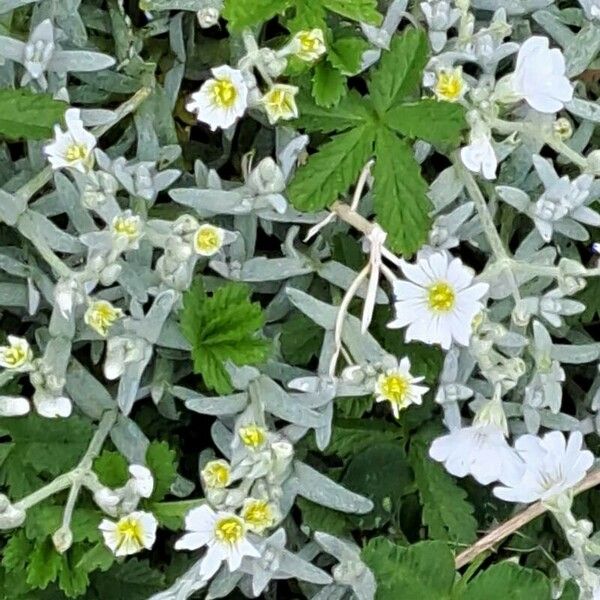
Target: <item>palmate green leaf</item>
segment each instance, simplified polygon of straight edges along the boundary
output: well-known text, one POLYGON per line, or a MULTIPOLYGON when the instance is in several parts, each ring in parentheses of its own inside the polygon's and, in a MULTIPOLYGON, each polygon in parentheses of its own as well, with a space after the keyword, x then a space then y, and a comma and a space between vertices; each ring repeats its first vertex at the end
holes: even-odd
POLYGON ((356 451, 353 457, 349 463, 342 479, 342 484, 346 488, 370 499, 373 503, 373 510, 366 514, 352 518, 361 529, 379 528, 386 524, 399 509, 401 497, 411 491, 412 481, 412 475, 403 446, 399 443, 385 443, 377 442, 362 451, 356 451))
POLYGON ((377 68, 371 75, 369 86, 370 95, 375 108, 382 115, 397 102, 403 100, 417 89, 420 83, 422 72, 428 60, 428 46, 426 34, 421 30, 410 29, 401 35, 394 36, 389 51, 384 52, 377 68))
POLYGON ((329 10, 342 16, 359 22, 363 22, 375 25, 381 24, 382 16, 377 10, 377 0, 321 0, 322 4, 329 10))
POLYGON ((542 572, 522 567, 513 563, 503 562, 492 566, 477 575, 474 579, 469 582, 464 593, 460 594, 459 600, 546 600, 552 597, 550 581, 542 572))
POLYGON ((29 557, 29 564, 27 570, 27 582, 33 589, 45 589, 49 584, 57 579, 62 563, 61 555, 57 553, 53 545, 51 538, 47 538, 44 542, 37 544, 29 557))
POLYGON ((224 18, 228 21, 228 25, 231 30, 238 31, 256 24, 264 22, 272 18, 277 14, 282 12, 292 4, 292 0, 225 0, 224 7, 222 13, 224 18))
POLYGON ((165 575, 157 569, 152 568, 147 561, 129 557, 127 561, 115 564, 111 569, 104 573, 95 572, 91 577, 91 584, 86 596, 86 600, 145 600, 165 587, 165 575))
POLYGON ((400 104, 391 108, 385 115, 385 122, 387 126, 407 137, 420 139, 435 144, 448 144, 454 146, 458 144, 467 125, 465 118, 465 108, 458 104, 428 99, 412 103, 400 104))
POLYGON ((334 68, 326 61, 322 61, 316 65, 312 82, 312 95, 317 105, 323 107, 331 107, 337 104, 348 91, 346 83, 346 77, 338 70, 334 68))
POLYGON ((238 365, 258 364, 266 359, 270 347, 270 343, 258 336, 264 320, 260 304, 251 302, 249 298, 250 290, 247 285, 236 283, 228 283, 209 296, 204 291, 202 284, 198 281, 184 296, 181 317, 181 329, 191 345, 195 371, 201 374, 206 386, 224 395, 232 390, 229 376, 225 368, 225 362, 230 361, 238 365))
POLYGON ((295 122, 296 127, 302 128, 310 132, 318 131, 326 133, 335 132, 341 132, 354 127, 373 122, 373 115, 369 110, 369 106, 356 91, 351 90, 339 103, 333 111, 317 105, 313 100, 306 95, 300 95, 298 99, 299 117, 295 122))
POLYGON ((345 75, 350 76, 355 74, 359 71, 362 61, 363 53, 369 48, 369 44, 365 39, 358 37, 342 37, 333 41, 327 52, 327 59, 333 67, 345 75))
POLYGON ((149 446, 146 455, 146 464, 153 474, 154 480, 154 487, 151 498, 152 501, 159 501, 163 499, 168 492, 177 475, 177 453, 165 442, 153 441, 149 446))
POLYGON ((428 445, 423 436, 412 436, 409 454, 409 461, 413 470, 423 509, 422 518, 424 523, 428 528, 429 537, 434 539, 447 540, 469 544, 477 538, 477 521, 473 516, 474 508, 466 499, 467 494, 445 470, 443 466, 429 458, 427 451, 428 445))
POLYGON ((407 255, 413 255, 426 241, 431 221, 429 213, 432 207, 427 194, 428 187, 420 172, 420 168, 409 145, 389 130, 383 128, 378 131, 375 146, 376 161, 373 171, 375 182, 374 186, 375 206, 378 221, 388 234, 388 244, 392 250, 407 255))
MULTIPOLYGON (((328 454, 334 454, 344 459, 348 459, 360 453, 375 444, 383 442, 393 442, 402 438, 402 431, 399 427, 384 422, 371 420, 356 419, 335 419, 330 445, 324 450, 328 454)), ((346 398, 340 398, 338 403, 343 404, 346 398)))
MULTIPOLYGON (((408 547, 399 547, 383 537, 371 539, 362 552, 362 558, 373 572, 377 582, 376 600, 450 600, 455 576, 453 555, 445 543, 433 541, 421 542, 408 547)), ((489 600, 484 595, 478 600, 489 600)))
POLYGON ((347 536, 353 527, 348 515, 343 513, 312 502, 306 499, 300 497, 296 499, 296 503, 302 514, 302 524, 314 531, 320 531, 332 534, 338 536, 347 536))
POLYGON ((64 102, 53 99, 50 95, 34 93, 25 89, 16 90, 6 89, 0 91, 0 138, 40 140, 52 137, 52 129, 54 125, 60 122, 68 106, 64 102))
POLYGON ((103 485, 112 488, 123 487, 129 478, 127 460, 119 453, 104 450, 96 459, 93 466, 95 472, 103 485))
POLYGON ((298 312, 292 315, 283 325, 280 340, 282 354, 285 360, 292 365, 305 366, 314 358, 319 356, 324 334, 323 329, 316 324, 302 313, 298 312))
POLYGON ((309 157, 307 164, 298 170, 288 189, 289 198, 297 209, 305 211, 316 211, 326 207, 347 191, 350 186, 354 183, 363 167, 372 154, 374 134, 373 129, 366 126, 360 126, 334 137, 320 148, 319 152, 309 157))
POLYGON ((0 485, 7 486, 12 497, 19 498, 36 489, 52 478, 67 471, 75 466, 85 451, 92 434, 91 421, 73 415, 66 419, 57 419, 52 422, 52 427, 48 427, 48 420, 33 414, 24 417, 0 419, 0 428, 10 440, 0 445, 3 457, 0 467, 0 485))

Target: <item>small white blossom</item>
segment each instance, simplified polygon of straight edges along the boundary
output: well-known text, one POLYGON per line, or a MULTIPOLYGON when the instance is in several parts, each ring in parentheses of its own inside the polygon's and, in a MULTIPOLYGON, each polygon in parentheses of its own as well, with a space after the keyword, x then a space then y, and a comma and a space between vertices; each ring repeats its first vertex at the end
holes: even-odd
POLYGON ((318 28, 314 28, 316 29, 300 31, 296 33, 286 53, 292 54, 301 60, 308 62, 313 62, 319 59, 327 50, 324 39, 323 31, 318 28))
POLYGON ((468 88, 462 74, 462 67, 459 66, 451 69, 442 68, 438 70, 433 88, 434 93, 438 100, 449 102, 457 102, 462 99, 468 88))
POLYGON ((241 71, 232 68, 226 65, 212 69, 213 78, 209 79, 201 86, 200 90, 191 95, 191 100, 186 107, 190 112, 195 112, 198 120, 209 125, 213 131, 219 128, 227 129, 235 123, 246 111, 248 104, 248 95, 249 91, 241 71))
POLYGON ((30 367, 33 354, 29 345, 26 339, 10 335, 8 337, 8 345, 0 346, 0 366, 7 369, 18 372, 27 371, 30 367))
POLYGON ((569 491, 583 479, 594 461, 594 456, 589 450, 582 450, 583 437, 580 431, 574 431, 566 442, 563 432, 553 431, 541 437, 530 435, 523 435, 515 442, 515 449, 524 463, 524 472, 518 477, 504 482, 507 487, 499 486, 493 490, 497 497, 510 502, 527 503, 542 500, 547 501, 560 494, 569 491))
POLYGON ((296 104, 295 97, 298 92, 298 87, 284 84, 274 84, 262 97, 260 101, 268 117, 269 123, 273 124, 281 120, 290 120, 298 117, 298 109, 296 104))
POLYGON ((154 479, 151 471, 145 466, 137 464, 130 465, 128 470, 132 478, 129 483, 138 495, 143 498, 149 498, 152 494, 154 487, 154 479))
POLYGON ((427 387, 417 384, 423 381, 424 377, 413 377, 410 371, 411 367, 409 358, 404 357, 395 368, 388 369, 377 378, 375 385, 376 402, 390 402, 393 414, 398 419, 400 415, 400 411, 412 404, 422 405, 422 396, 428 391, 427 387))
POLYGON ((445 349, 449 349, 453 341, 465 346, 469 344, 473 318, 484 308, 481 299, 487 292, 489 287, 487 283, 473 283, 474 272, 463 264, 459 258, 452 258, 447 252, 436 252, 428 256, 419 255, 415 265, 401 261, 401 269, 408 281, 399 280, 394 283, 395 306, 396 318, 387 325, 391 328, 400 328, 408 326, 405 336, 407 341, 418 340, 431 344, 439 344, 445 349))
POLYGON ((508 78, 505 82, 515 99, 524 99, 534 109, 543 113, 554 113, 564 108, 565 103, 570 101, 573 96, 573 87, 566 75, 565 59, 561 51, 556 48, 550 49, 548 38, 540 36, 533 36, 523 43, 518 53, 515 71, 508 78))
POLYGON ((258 551, 247 538, 247 527, 243 519, 232 513, 222 512, 216 512, 209 506, 205 504, 188 512, 185 519, 185 527, 188 533, 182 536, 175 544, 176 550, 195 550, 207 545, 207 549, 200 568, 200 574, 202 578, 209 579, 218 569, 224 560, 227 564, 230 572, 236 571, 240 566, 243 556, 250 556, 258 558, 260 555, 258 551))
POLYGON ((123 311, 119 308, 113 306, 110 302, 103 300, 97 300, 90 303, 84 315, 84 320, 86 324, 103 337, 107 335, 109 330, 114 324, 118 320, 123 317, 123 311))
POLYGON ((263 499, 247 498, 244 503, 240 513, 248 529, 254 533, 261 534, 267 529, 271 528, 278 519, 278 514, 274 505, 267 500, 263 499))
POLYGON ((65 121, 68 129, 64 133, 59 126, 55 125, 55 132, 54 141, 44 147, 44 151, 53 169, 72 168, 84 173, 90 170, 94 162, 93 151, 97 143, 94 135, 85 129, 81 120, 79 108, 65 111, 65 121))
POLYGON ((117 556, 125 556, 135 554, 144 549, 151 549, 156 539, 157 520, 152 513, 141 511, 137 511, 123 517, 117 522, 105 519, 100 523, 99 528, 102 533, 106 546, 117 556))
POLYGON ((496 178, 496 173, 498 162, 494 148, 491 142, 491 132, 478 127, 478 129, 471 130, 469 144, 461 149, 460 156, 463 163, 470 171, 481 175, 488 180, 492 180, 496 178))

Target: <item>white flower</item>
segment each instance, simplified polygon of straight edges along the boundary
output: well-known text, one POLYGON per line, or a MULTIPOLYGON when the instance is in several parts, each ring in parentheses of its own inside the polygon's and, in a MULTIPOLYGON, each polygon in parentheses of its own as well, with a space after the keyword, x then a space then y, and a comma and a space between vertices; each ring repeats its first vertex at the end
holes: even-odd
POLYGON ((144 549, 151 549, 156 539, 157 520, 152 513, 141 511, 135 511, 126 516, 122 517, 119 521, 115 522, 105 519, 100 523, 99 528, 102 533, 106 546, 117 556, 125 556, 134 554, 144 549))
POLYGON ((573 98, 573 87, 566 75, 565 59, 560 50, 555 48, 549 50, 549 42, 546 37, 538 36, 532 36, 520 48, 514 73, 509 76, 508 84, 512 92, 520 98, 524 98, 529 105, 536 110, 543 113, 554 113, 564 108, 564 104, 573 98))
POLYGON ((462 67, 459 66, 452 69, 440 69, 437 73, 433 90, 438 100, 450 102, 457 102, 462 99, 468 88, 462 74, 462 67))
POLYGON ((131 464, 128 469, 132 479, 130 483, 131 486, 140 497, 145 498, 149 498, 152 494, 154 487, 154 479, 151 471, 146 466, 135 464, 131 464))
POLYGON ((428 390, 428 388, 417 384, 423 381, 424 377, 413 377, 410 371, 411 366, 409 358, 405 357, 399 362, 397 367, 388 370, 384 373, 380 374, 375 384, 376 403, 389 401, 395 418, 399 418, 400 411, 412 404, 422 405, 422 397, 428 390))
POLYGON ((227 487, 231 481, 231 468, 228 462, 221 459, 217 459, 208 462, 201 471, 200 473, 202 481, 207 488, 212 489, 222 489, 227 487))
POLYGON ((8 396, 0 396, 0 416, 4 417, 21 416, 27 414, 30 410, 30 404, 26 397, 8 396))
POLYGON ((298 117, 298 112, 295 97, 298 92, 298 88, 294 86, 282 84, 274 84, 267 93, 263 95, 260 101, 265 110, 270 124, 273 124, 280 120, 290 120, 298 117))
POLYGON ((30 366, 33 354, 29 345, 26 339, 9 335, 8 340, 9 345, 4 346, 0 346, 0 366, 14 371, 21 372, 27 370, 30 366))
POLYGON ((408 281, 397 280, 394 285, 396 319, 387 325, 391 328, 400 328, 408 326, 405 336, 406 341, 419 340, 429 344, 439 343, 444 349, 449 349, 453 341, 465 346, 469 344, 473 318, 484 308, 481 299, 487 292, 489 287, 486 283, 473 283, 474 273, 457 258, 452 258, 447 252, 436 252, 428 256, 418 256, 416 265, 401 261, 401 268, 408 281))
POLYGON ((238 436, 243 445, 250 450, 257 450, 263 447, 268 438, 268 432, 265 428, 255 424, 249 424, 238 428, 238 436))
POLYGON ((230 573, 238 569, 244 556, 260 557, 259 551, 246 538, 247 528, 243 519, 232 513, 222 512, 216 512, 209 506, 205 504, 188 512, 185 519, 185 527, 188 532, 175 543, 175 548, 179 550, 194 550, 207 545, 207 549, 200 568, 200 576, 204 579, 209 579, 218 569, 222 562, 226 560, 230 573))
POLYGON ((435 460, 443 463, 448 472, 458 477, 464 477, 470 474, 481 484, 486 485, 494 481, 509 481, 517 478, 522 471, 522 464, 517 454, 507 443, 502 429, 497 424, 483 424, 458 429, 434 440, 428 454, 435 460))
POLYGON ((86 324, 103 337, 106 337, 107 333, 114 323, 123 316, 123 311, 119 308, 114 307, 110 302, 103 300, 92 301, 84 315, 84 320, 86 324))
POLYGON ((263 499, 247 498, 244 502, 241 512, 241 515, 248 529, 254 533, 261 534, 267 529, 273 526, 278 519, 278 515, 274 506, 267 500, 263 499))
POLYGON ((65 113, 65 121, 68 129, 64 132, 56 124, 54 141, 44 147, 44 152, 54 170, 70 167, 84 173, 88 172, 93 164, 93 150, 96 145, 96 138, 83 127, 79 109, 68 109, 65 113))
POLYGON ((115 216, 111 224, 111 231, 116 238, 123 241, 128 249, 137 249, 139 245, 139 239, 142 235, 142 223, 141 219, 138 215, 134 215, 131 210, 125 210, 122 214, 115 216))
POLYGON ((323 55, 327 49, 324 40, 323 30, 316 28, 316 29, 300 31, 296 33, 290 45, 288 52, 293 54, 302 61, 309 62, 315 61, 323 55))
POLYGON ((487 180, 492 180, 496 178, 496 173, 498 162, 491 140, 491 133, 480 130, 473 130, 470 135, 470 143, 461 149, 460 154, 461 159, 466 168, 473 172, 480 174, 487 180))
POLYGON ((562 432, 553 431, 541 437, 530 435, 523 435, 515 442, 515 449, 524 463, 525 468, 521 476, 505 482, 506 487, 498 486, 493 491, 496 496, 506 501, 528 503, 540 500, 548 500, 571 489, 585 477, 587 471, 594 463, 594 456, 590 451, 581 449, 583 440, 581 432, 572 432, 567 443, 562 432))
POLYGON ((209 224, 202 224, 198 229, 194 235, 193 242, 194 249, 196 253, 202 256, 209 257, 214 255, 221 249, 224 244, 225 232, 223 229, 209 224))
POLYGON ((200 90, 191 95, 191 100, 186 107, 190 112, 195 112, 198 120, 209 125, 213 131, 219 128, 226 129, 233 125, 244 113, 248 105, 248 89, 241 71, 233 69, 226 65, 211 69, 214 77, 208 80, 201 86, 200 90))

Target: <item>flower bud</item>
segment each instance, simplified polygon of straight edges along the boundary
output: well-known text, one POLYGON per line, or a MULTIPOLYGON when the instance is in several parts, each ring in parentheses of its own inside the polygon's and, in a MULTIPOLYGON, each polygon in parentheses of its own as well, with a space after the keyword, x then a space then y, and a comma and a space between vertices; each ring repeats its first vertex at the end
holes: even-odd
POLYGON ((72 546, 73 540, 73 535, 69 525, 60 527, 53 535, 52 540, 55 548, 58 553, 62 554, 68 550, 72 546))
POLYGON ((573 127, 569 119, 562 117, 556 120, 553 125, 553 130, 555 134, 560 139, 564 141, 569 139, 573 134, 573 127))
POLYGON ((200 27, 204 29, 212 27, 218 23, 220 15, 217 8, 207 7, 200 10, 196 13, 197 19, 200 27))

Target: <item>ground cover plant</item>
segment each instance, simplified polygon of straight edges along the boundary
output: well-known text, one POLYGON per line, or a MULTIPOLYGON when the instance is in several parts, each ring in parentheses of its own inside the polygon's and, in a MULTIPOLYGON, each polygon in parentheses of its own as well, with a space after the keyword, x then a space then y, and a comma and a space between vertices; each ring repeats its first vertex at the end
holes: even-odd
POLYGON ((600 217, 600 104, 600 0, 0 0, 0 599, 170 600, 232 598, 339 600, 496 600, 600 599, 599 413, 600 217))

